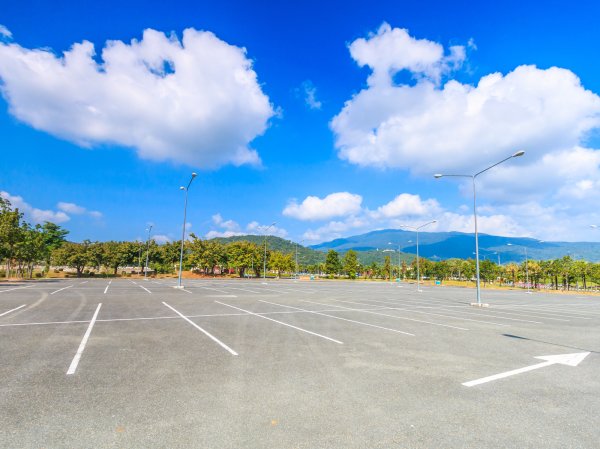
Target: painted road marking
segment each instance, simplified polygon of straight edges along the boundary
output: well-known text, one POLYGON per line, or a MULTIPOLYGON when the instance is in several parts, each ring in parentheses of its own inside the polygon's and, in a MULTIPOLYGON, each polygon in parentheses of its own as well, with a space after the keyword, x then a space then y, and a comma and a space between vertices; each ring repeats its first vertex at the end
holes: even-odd
MULTIPOLYGON (((332 305, 335 307, 348 311, 360 311, 366 313, 399 319, 411 321, 433 325, 461 330, 468 331, 469 329, 461 327, 444 324, 415 319, 394 315, 386 314, 378 312, 365 310, 360 310, 353 308, 343 307, 345 306, 332 305)), ((370 304, 347 301, 343 301, 347 303, 365 306, 370 304)), ((383 310, 390 310, 387 307, 383 310)))
POLYGON ((4 290, 1 290, 0 293, 11 291, 15 290, 20 289, 30 288, 34 286, 35 285, 30 285, 26 286, 16 287, 4 290))
POLYGON ((150 294, 151 294, 153 293, 144 287, 140 285, 138 285, 139 287, 143 289, 150 294))
MULTIPOLYGON (((403 331, 398 330, 359 321, 344 318, 320 312, 316 311, 313 311, 296 307, 274 303, 269 303, 277 306, 290 308, 310 313, 328 317, 336 319, 366 326, 394 332, 399 333, 410 336, 415 336, 414 334, 403 331)), ((317 304, 310 301, 302 301, 310 303, 317 304)), ((329 307, 331 305, 325 305, 329 307)))
POLYGON ((73 287, 73 285, 72 285, 62 288, 50 293, 52 295, 66 289, 73 287))
POLYGON ((238 353, 222 342, 214 336, 207 331, 202 328, 185 316, 164 301, 161 303, 176 313, 182 318, 209 337, 210 338, 233 355, 237 357, 238 353))
POLYGON ((7 311, 1 314, 0 313, 0 317, 1 317, 8 314, 12 312, 20 309, 26 306, 25 304, 24 304, 20 306, 7 311))
POLYGON ((286 323, 267 317, 262 315, 224 303, 218 301, 214 301, 217 303, 228 307, 233 308, 264 319, 295 329, 327 340, 334 342, 338 344, 343 344, 343 342, 308 330, 286 323))
MULTIPOLYGON (((394 310, 405 311, 413 313, 417 313, 431 315, 440 316, 453 319, 460 320, 476 322, 506 327, 511 325, 501 323, 497 323, 489 321, 483 320, 479 320, 450 315, 441 314, 439 313, 419 311, 412 309, 403 308, 395 307, 389 307, 389 310, 394 310)), ((370 300, 362 299, 365 301, 380 303, 390 305, 390 301, 386 301, 376 300, 368 299, 370 300)), ((341 302, 347 302, 347 301, 331 299, 332 301, 341 302)), ((392 304, 395 301, 391 301, 392 304)))
POLYGON ((237 296, 235 295, 208 295, 205 297, 214 298, 237 298, 237 296))
POLYGON ((580 353, 576 353, 556 355, 540 356, 534 358, 545 360, 544 362, 518 369, 467 382, 461 384, 468 387, 470 387, 515 375, 556 364, 566 365, 575 367, 588 356, 591 352, 584 352, 580 353))
POLYGON ((100 309, 103 303, 99 303, 95 312, 77 351, 72 361, 66 374, 70 375, 74 374, 76 370, 82 354, 84 350, 90 335, 93 327, 95 323, 100 309))
MULTIPOLYGON (((74 324, 89 323, 89 320, 74 320, 72 321, 62 321, 40 322, 16 323, 12 323, 0 324, 0 328, 3 327, 28 326, 47 325, 74 324)), ((172 319, 179 319, 179 317, 169 316, 160 316, 156 317, 144 317, 124 318, 102 319, 97 319, 96 322, 103 322, 107 323, 125 321, 153 320, 172 319)), ((277 311, 260 313, 260 315, 277 315, 303 313, 328 312, 333 312, 340 311, 337 309, 331 309, 327 309, 312 311, 305 310, 289 311, 277 311)), ((222 317, 247 316, 247 313, 221 313, 219 314, 203 314, 187 315, 188 318, 195 318, 200 317, 204 318, 215 317, 222 317)), ((384 308, 380 308, 376 309, 363 309, 366 310, 375 310, 386 309, 384 308)), ((359 311, 362 309, 357 309, 355 310, 359 311)))

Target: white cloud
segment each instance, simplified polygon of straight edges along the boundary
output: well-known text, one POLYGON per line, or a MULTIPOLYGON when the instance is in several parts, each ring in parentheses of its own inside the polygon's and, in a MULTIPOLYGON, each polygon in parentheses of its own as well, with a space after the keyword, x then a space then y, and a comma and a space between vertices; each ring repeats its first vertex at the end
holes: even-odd
POLYGON ((377 209, 373 214, 375 218, 382 217, 387 218, 405 216, 414 216, 418 217, 423 216, 432 216, 438 214, 441 210, 439 203, 434 199, 421 200, 420 196, 406 193, 404 193, 399 195, 390 202, 377 208, 377 209))
POLYGON ((335 217, 346 216, 358 213, 361 209, 362 197, 358 195, 347 192, 337 192, 328 195, 322 199, 315 196, 308 196, 299 205, 294 199, 284 208, 283 215, 303 220, 323 220, 335 217))
POLYGON ((317 90, 316 88, 310 80, 307 80, 302 83, 300 92, 301 92, 304 99, 306 105, 311 109, 321 110, 322 104, 317 98, 316 92, 317 90))
POLYGON ((20 196, 12 195, 5 191, 0 191, 0 196, 9 201, 14 209, 18 208, 24 215, 26 219, 36 224, 41 224, 46 221, 53 222, 57 224, 63 223, 70 220, 70 218, 65 212, 39 209, 32 206, 28 203, 20 196))
POLYGON ((9 29, 5 26, 1 24, 0 25, 0 36, 10 39, 12 38, 12 34, 9 29))
POLYGON ((163 244, 172 242, 172 240, 169 236, 161 234, 157 234, 150 237, 158 244, 163 244))
POLYGON ((102 218, 102 213, 98 211, 88 211, 85 207, 78 205, 74 203, 64 202, 60 202, 56 205, 58 209, 66 213, 73 215, 88 215, 96 219, 102 218))
POLYGON ((247 224, 246 229, 247 233, 252 234, 257 234, 264 235, 264 234, 277 236, 283 238, 287 237, 288 233, 285 229, 278 227, 275 225, 270 226, 268 225, 262 225, 256 221, 253 221, 247 224))
POLYGON ((372 69, 372 73, 368 80, 370 86, 392 84, 392 77, 401 70, 407 70, 417 77, 425 77, 431 80, 438 81, 442 75, 460 66, 465 58, 465 48, 461 46, 451 46, 449 55, 444 56, 443 46, 435 42, 424 39, 416 39, 410 36, 407 29, 392 28, 389 24, 385 23, 380 26, 376 34, 370 34, 368 39, 360 38, 351 43, 349 47, 350 53, 359 66, 368 66, 372 69))
POLYGON ((263 235, 268 227, 267 235, 275 235, 283 238, 287 237, 288 233, 285 229, 276 226, 262 225, 256 221, 252 221, 247 224, 244 231, 238 223, 233 220, 224 220, 220 213, 218 213, 212 216, 212 220, 214 225, 222 229, 223 230, 210 230, 205 236, 205 238, 210 239, 220 237, 227 237, 243 235, 263 235))
POLYGON ((86 212, 86 208, 76 205, 75 203, 59 202, 57 205, 58 209, 59 209, 67 213, 68 213, 76 215, 84 214, 86 212))
POLYGON ((210 32, 185 29, 181 42, 175 34, 167 35, 148 28, 140 41, 134 39, 128 44, 121 41, 108 41, 101 52, 101 62, 96 62, 93 43, 86 41, 76 44, 59 56, 46 49, 29 50, 16 44, 0 42, 0 76, 3 94, 10 106, 11 113, 20 120, 36 128, 86 147, 104 144, 113 144, 134 148, 140 157, 158 161, 166 160, 206 167, 215 167, 225 164, 259 164, 259 155, 249 147, 250 142, 265 131, 274 112, 268 98, 262 91, 245 49, 229 45, 210 32))
MULTIPOLYGON (((600 97, 582 86, 580 79, 570 70, 556 67, 545 69, 523 65, 505 74, 495 73, 483 76, 474 86, 443 77, 465 61, 465 48, 449 50, 450 56, 445 56, 442 45, 430 41, 413 39, 407 32, 384 25, 376 34, 350 44, 351 55, 359 66, 368 65, 372 71, 365 88, 346 102, 343 108, 331 122, 339 157, 357 165, 406 170, 417 176, 431 177, 434 173, 472 174, 520 150, 525 150, 525 156, 494 168, 477 179, 478 198, 483 216, 481 223, 493 232, 540 236, 545 239, 577 238, 569 219, 580 226, 591 219, 600 205, 600 150, 588 147, 587 139, 600 125, 600 97), (414 84, 397 84, 395 74, 406 69, 415 79, 414 84), (537 210, 545 217, 544 221, 532 219, 524 210, 528 208, 537 210)), ((447 215, 449 229, 466 231, 470 226, 466 218, 470 215, 459 208, 457 216, 447 215)), ((437 181, 441 189, 458 182, 465 200, 473 198, 471 182, 450 178, 437 181)), ((391 213, 392 205, 378 208, 374 213, 391 213)), ((470 41, 467 47, 476 48, 470 41)), ((454 213, 446 210, 442 214, 454 213)))

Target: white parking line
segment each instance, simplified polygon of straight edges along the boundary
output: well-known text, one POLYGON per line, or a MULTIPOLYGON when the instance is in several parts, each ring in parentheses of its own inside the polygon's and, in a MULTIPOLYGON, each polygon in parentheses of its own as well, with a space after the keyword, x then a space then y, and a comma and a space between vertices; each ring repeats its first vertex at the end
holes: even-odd
POLYGON ((20 309, 26 306, 25 304, 24 304, 20 306, 7 311, 1 314, 0 313, 0 317, 1 317, 8 314, 12 312, 20 309))
POLYGON ((144 287, 140 285, 138 285, 139 287, 143 289, 150 294, 152 294, 152 292, 144 287))
MULTIPOLYGON (((274 303, 269 303, 281 307, 285 307, 310 313, 314 314, 328 317, 340 320, 362 325, 390 331, 403 334, 410 336, 415 336, 414 334, 403 331, 398 330, 363 322, 344 318, 324 313, 300 308, 291 306, 274 303)), ((311 303, 313 302, 307 301, 302 301, 311 303)), ((317 302, 313 304, 318 304, 317 302)))
POLYGON ((209 337, 210 338, 233 355, 237 357, 238 353, 222 342, 214 336, 207 331, 202 328, 185 316, 164 301, 161 303, 176 313, 182 318, 209 337))
POLYGON ((79 284, 80 285, 87 283, 89 281, 84 281, 79 284))
POLYGON ((15 290, 20 289, 30 288, 34 286, 35 285, 28 285, 26 286, 16 287, 5 290, 1 290, 0 293, 11 291, 15 290))
POLYGON ((73 285, 69 285, 69 286, 59 289, 50 293, 52 295, 66 289, 73 287, 73 285))
MULTIPOLYGON (((412 313, 417 313, 444 317, 453 319, 484 323, 487 324, 491 324, 499 326, 511 326, 507 324, 498 323, 482 320, 477 320, 468 318, 464 318, 456 316, 441 314, 432 312, 416 311, 418 310, 404 308, 392 307, 388 301, 372 300, 362 300, 364 301, 368 301, 385 304, 389 305, 389 310, 393 310, 406 311, 412 313)), ((344 303, 349 301, 331 299, 330 300, 344 303)), ((314 304, 325 305, 325 304, 313 302, 314 304)), ((373 305, 369 303, 363 304, 366 305, 373 305)), ((309 302, 311 301, 306 301, 302 300, 302 302, 309 302)))
MULTIPOLYGON (((349 311, 358 311, 366 313, 399 319, 417 322, 427 324, 444 327, 452 328, 454 329, 467 331, 470 329, 445 324, 432 322, 394 315, 386 314, 378 312, 361 309, 351 308, 346 307, 342 306, 334 305, 332 306, 349 311)), ((367 304, 348 301, 343 302, 348 303, 365 306, 369 304, 367 304)), ((387 307, 383 310, 390 310, 387 307)))
MULTIPOLYGON (((89 320, 74 320, 70 321, 33 322, 23 323, 12 323, 0 324, 0 328, 5 327, 33 326, 48 325, 73 324, 89 323, 89 320)), ((102 322, 106 323, 126 321, 139 321, 152 320, 175 319, 179 319, 178 316, 159 316, 155 317, 144 317, 124 318, 102 319, 97 319, 96 322, 102 322)), ((303 313, 326 312, 334 312, 340 310, 327 308, 322 310, 312 311, 305 310, 289 311, 283 311, 265 312, 259 314, 261 315, 282 315, 303 313)), ((188 318, 230 317, 248 316, 248 313, 221 313, 219 314, 201 314, 187 315, 188 318)), ((379 307, 375 309, 356 309, 357 311, 366 310, 385 310, 385 307, 379 307)))
POLYGON ((215 301, 216 303, 245 312, 251 315, 271 321, 275 322, 282 325, 319 337, 339 344, 343 344, 343 342, 308 330, 286 323, 264 316, 241 308, 217 301, 215 301))
POLYGON ((77 351, 72 361, 66 374, 70 375, 74 374, 76 370, 82 354, 84 350, 90 335, 93 327, 95 323, 100 309, 103 303, 99 303, 95 312, 77 351))

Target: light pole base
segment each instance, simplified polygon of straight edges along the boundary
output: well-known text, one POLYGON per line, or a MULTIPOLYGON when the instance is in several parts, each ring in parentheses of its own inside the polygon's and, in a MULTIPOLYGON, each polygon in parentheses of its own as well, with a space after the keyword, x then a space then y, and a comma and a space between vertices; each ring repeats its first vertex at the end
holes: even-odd
POLYGON ((474 307, 486 308, 490 306, 489 305, 488 303, 471 303, 470 305, 474 307))
POLYGON ((184 289, 184 287, 182 284, 181 286, 177 285, 175 286, 173 286, 173 288, 180 289, 184 289))

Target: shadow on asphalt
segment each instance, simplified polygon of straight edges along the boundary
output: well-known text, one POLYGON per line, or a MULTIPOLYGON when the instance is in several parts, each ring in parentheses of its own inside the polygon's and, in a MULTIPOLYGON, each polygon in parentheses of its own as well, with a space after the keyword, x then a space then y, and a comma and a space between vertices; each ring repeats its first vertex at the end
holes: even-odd
POLYGON ((541 340, 533 339, 521 336, 510 334, 502 334, 503 336, 515 339, 525 340, 537 342, 555 346, 578 350, 600 354, 600 351, 572 346, 560 344, 555 343, 541 340))

